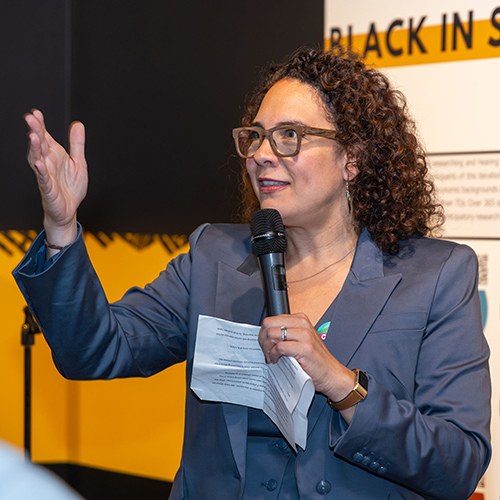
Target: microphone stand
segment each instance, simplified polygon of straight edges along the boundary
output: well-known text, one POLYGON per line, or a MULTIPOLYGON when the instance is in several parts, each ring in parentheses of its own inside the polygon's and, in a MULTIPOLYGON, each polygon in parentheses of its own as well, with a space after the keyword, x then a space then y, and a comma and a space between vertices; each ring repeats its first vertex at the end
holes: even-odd
POLYGON ((24 309, 25 317, 25 321, 22 326, 21 337, 21 342, 24 347, 24 437, 25 459, 27 461, 31 461, 31 348, 34 344, 34 335, 41 332, 39 327, 32 315, 27 305, 24 309))

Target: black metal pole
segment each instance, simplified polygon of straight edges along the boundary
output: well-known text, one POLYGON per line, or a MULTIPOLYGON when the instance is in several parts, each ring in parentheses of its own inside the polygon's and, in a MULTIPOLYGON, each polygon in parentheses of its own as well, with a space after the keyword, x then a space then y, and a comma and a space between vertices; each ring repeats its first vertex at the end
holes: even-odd
POLYGON ((24 355, 24 389, 25 393, 24 414, 24 440, 25 458, 27 461, 31 461, 31 346, 25 346, 24 355))
POLYGON ((28 307, 24 307, 25 321, 22 327, 21 338, 21 342, 24 347, 24 438, 25 460, 31 461, 31 395, 32 391, 31 382, 32 377, 31 376, 31 348, 34 344, 34 336, 36 333, 40 333, 40 329, 33 317, 28 307))

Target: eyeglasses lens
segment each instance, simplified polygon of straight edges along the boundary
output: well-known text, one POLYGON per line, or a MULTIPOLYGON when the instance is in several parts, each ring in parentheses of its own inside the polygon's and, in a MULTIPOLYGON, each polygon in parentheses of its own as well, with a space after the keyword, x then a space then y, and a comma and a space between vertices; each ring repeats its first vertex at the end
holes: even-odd
POLYGON ((281 127, 276 129, 272 132, 272 139, 275 145, 277 150, 281 155, 286 156, 292 156, 297 153, 298 143, 298 136, 297 131, 293 128, 285 127, 281 127))
POLYGON ((238 136, 238 142, 237 146, 239 151, 243 157, 252 157, 260 146, 261 142, 261 135, 257 131, 253 130, 248 130, 244 129, 239 131, 238 136))
MULTIPOLYGON (((281 127, 272 131, 270 139, 273 147, 278 154, 284 156, 294 156, 298 151, 298 136, 297 131, 293 128, 285 127, 281 127)), ((237 139, 237 146, 240 154, 246 158, 253 157, 261 145, 265 134, 257 130, 252 130, 244 129, 239 131, 237 139)))

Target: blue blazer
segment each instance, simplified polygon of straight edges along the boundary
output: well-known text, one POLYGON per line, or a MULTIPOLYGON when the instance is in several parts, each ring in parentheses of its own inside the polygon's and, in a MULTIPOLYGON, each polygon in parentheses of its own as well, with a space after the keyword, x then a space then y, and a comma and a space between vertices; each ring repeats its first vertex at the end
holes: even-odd
MULTIPOLYGON (((383 254, 365 231, 360 236, 351 269, 334 306, 320 322, 332 321, 325 344, 340 363, 366 371, 369 381, 368 397, 358 404, 350 426, 326 404, 326 398, 318 393, 310 409, 307 448, 299 451, 295 461, 295 474, 301 500, 329 497, 345 500, 416 499, 465 500, 472 494, 489 461, 490 380, 488 366, 489 351, 481 327, 481 315, 477 287, 477 260, 471 248, 450 242, 416 237, 403 241, 396 257, 383 254)), ((120 301, 109 306, 86 252, 81 234, 74 244, 43 266, 43 234, 38 237, 28 254, 13 273, 52 350, 57 367, 66 378, 79 379, 149 376, 177 362, 187 360, 186 379, 190 387, 198 315, 202 314, 259 325, 265 313, 260 273, 251 249, 249 227, 234 225, 203 225, 190 237, 190 253, 177 257, 148 287, 130 289, 120 301)), ((189 388, 186 395, 185 430, 182 460, 171 494, 171 499, 243 499, 245 485, 248 412, 246 407, 200 401, 189 388)), ((276 451, 262 454, 261 461, 272 472, 276 451)))

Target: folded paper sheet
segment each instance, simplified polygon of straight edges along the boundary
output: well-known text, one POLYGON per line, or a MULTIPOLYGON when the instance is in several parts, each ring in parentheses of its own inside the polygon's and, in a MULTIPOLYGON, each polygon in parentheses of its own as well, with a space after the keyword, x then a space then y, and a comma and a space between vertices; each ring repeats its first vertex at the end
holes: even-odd
POLYGON ((292 448, 296 450, 296 444, 305 450, 307 438, 307 413, 315 392, 312 380, 303 370, 295 359, 290 357, 283 357, 275 364, 266 365, 264 355, 258 343, 258 334, 261 327, 227 321, 212 317, 199 315, 191 388, 201 400, 229 403, 260 409, 274 422, 292 448))

